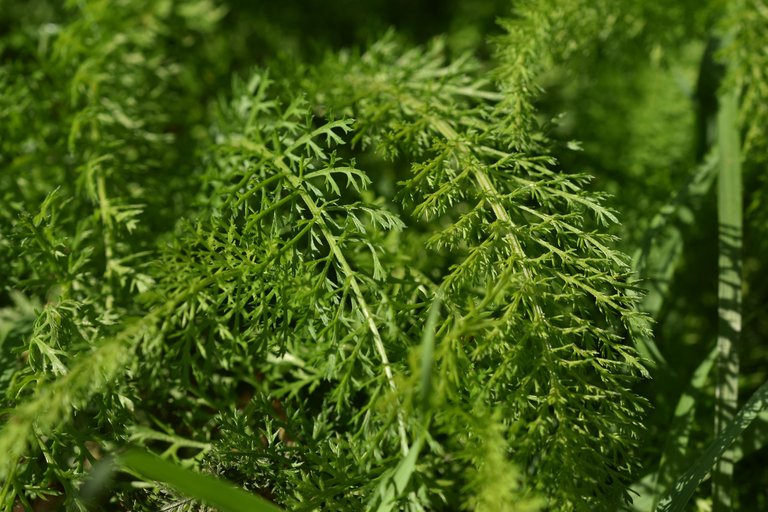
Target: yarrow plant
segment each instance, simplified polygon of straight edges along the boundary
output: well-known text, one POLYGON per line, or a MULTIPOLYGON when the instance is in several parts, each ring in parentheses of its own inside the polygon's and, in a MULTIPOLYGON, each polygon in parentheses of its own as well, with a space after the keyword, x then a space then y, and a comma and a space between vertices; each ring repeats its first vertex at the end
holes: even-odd
MULTIPOLYGON (((741 280, 755 248, 742 248, 741 177, 760 161, 763 145, 755 120, 742 114, 765 96, 764 85, 743 82, 759 65, 761 3, 695 6, 680 1, 665 15, 646 3, 569 1, 481 2, 472 17, 458 7, 446 16, 447 35, 422 34, 425 4, 387 31, 383 6, 298 15, 288 3, 281 13, 210 0, 37 1, 23 8, 5 1, 0 19, 0 193, 7 207, 0 213, 0 269, 6 277, 0 297, 0 381, 4 389, 0 436, 0 502, 6 510, 395 510, 560 511, 681 510, 713 466, 713 492, 700 491, 699 501, 725 511, 749 499, 733 491, 733 461, 749 457, 734 441, 756 437, 752 452, 762 449, 760 429, 746 430, 765 407, 764 386, 739 410, 738 334, 741 330, 741 280), (622 134, 690 128, 690 136, 653 139, 662 148, 670 139, 682 145, 664 155, 627 145, 627 159, 610 172, 601 166, 615 150, 598 145, 615 134, 579 127, 582 119, 616 123, 573 72, 590 65, 596 81, 613 83, 607 68, 625 66, 651 76, 697 71, 702 58, 699 80, 710 81, 695 112, 669 128, 639 116, 622 134), (676 327, 667 325, 691 306, 678 298, 674 277, 697 270, 684 260, 690 213, 704 218, 716 172, 718 176, 719 266, 719 336, 705 360, 673 366, 691 341, 665 348, 676 327), (315 15, 355 24, 366 39, 340 42, 330 29, 312 41, 303 31, 315 15), (638 212, 628 197, 604 192, 646 178, 645 216, 624 218, 621 211, 638 212), (711 430, 693 431, 696 406, 711 408, 711 430), (691 164, 691 175, 662 176, 670 162, 691 164), (503 16, 492 37, 476 37, 494 15, 503 16), (703 51, 711 30, 721 49, 703 51), (670 199, 658 196, 672 185, 681 188, 670 199), (735 64, 717 68, 728 54, 735 64), (618 237, 628 227, 641 233, 618 237)), ((688 113, 685 94, 668 93, 658 108, 688 113)), ((708 310, 703 308, 690 334, 707 330, 708 310)), ((760 216, 762 202, 755 192, 751 208, 760 216)))

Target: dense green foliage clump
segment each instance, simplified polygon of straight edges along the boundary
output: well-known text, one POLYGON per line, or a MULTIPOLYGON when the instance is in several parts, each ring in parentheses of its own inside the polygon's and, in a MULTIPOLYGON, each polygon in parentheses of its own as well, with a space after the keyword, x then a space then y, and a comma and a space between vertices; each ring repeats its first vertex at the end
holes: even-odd
POLYGON ((244 495, 196 474, 180 485, 187 469, 226 480, 259 497, 246 506, 298 510, 385 510, 569 511, 755 509, 768 506, 759 459, 768 436, 765 335, 764 243, 768 106, 768 10, 760 1, 650 2, 594 0, 445 2, 436 12, 428 2, 280 2, 261 7, 237 0, 89 0, 61 2, 0 0, 0 345, 0 506, 5 510, 206 510, 236 510, 244 495), (714 481, 689 498, 711 468, 714 481))

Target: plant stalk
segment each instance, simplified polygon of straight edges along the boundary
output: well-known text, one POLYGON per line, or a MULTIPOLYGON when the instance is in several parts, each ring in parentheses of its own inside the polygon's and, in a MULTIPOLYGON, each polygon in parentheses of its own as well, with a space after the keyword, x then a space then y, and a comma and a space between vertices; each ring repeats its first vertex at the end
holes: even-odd
MULTIPOLYGON (((741 161, 738 121, 739 95, 737 88, 731 87, 720 94, 717 121, 717 142, 720 149, 720 161, 718 181, 718 210, 719 258, 718 299, 717 382, 715 392, 715 437, 719 437, 733 419, 738 407, 738 386, 739 366, 738 345, 741 329, 741 264, 743 220, 741 161)), ((725 512, 733 509, 733 485, 734 449, 727 449, 715 466, 713 474, 713 512, 725 512)))

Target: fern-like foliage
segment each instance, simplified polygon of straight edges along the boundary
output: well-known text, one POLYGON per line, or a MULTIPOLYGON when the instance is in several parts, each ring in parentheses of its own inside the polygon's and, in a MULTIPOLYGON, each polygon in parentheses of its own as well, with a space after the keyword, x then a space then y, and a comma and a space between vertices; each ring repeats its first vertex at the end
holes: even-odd
POLYGON ((289 504, 297 493, 317 506, 360 492, 348 482, 368 478, 364 468, 386 453, 392 456, 409 447, 409 437, 402 414, 375 414, 375 398, 397 390, 393 361, 404 361, 409 344, 404 327, 404 294, 415 295, 414 285, 406 282, 396 286, 387 278, 400 257, 383 248, 388 236, 404 227, 398 216, 364 197, 371 179, 351 162, 338 157, 335 149, 346 141, 352 122, 344 119, 314 126, 307 103, 300 98, 283 105, 272 94, 267 76, 256 72, 247 83, 236 81, 233 99, 221 105, 210 172, 224 183, 208 203, 209 218, 189 230, 178 246, 169 251, 160 273, 169 277, 158 284, 163 294, 179 293, 187 284, 213 271, 229 276, 213 290, 204 290, 179 306, 169 321, 171 335, 157 349, 169 358, 190 361, 183 370, 193 375, 177 375, 173 368, 149 369, 164 379, 179 378, 186 386, 194 378, 195 388, 206 389, 205 377, 222 370, 230 359, 249 363, 251 376, 259 372, 257 411, 284 422, 282 435, 298 447, 273 446, 275 431, 252 440, 262 451, 287 460, 277 468, 301 462, 301 474, 287 486, 277 484, 289 476, 264 466, 264 477, 289 504), (378 436, 379 442, 358 444, 361 459, 335 485, 323 482, 319 461, 303 460, 316 450, 322 430, 304 429, 317 413, 317 429, 323 424, 322 415, 346 444, 353 434, 368 439, 378 436), (276 408, 271 400, 278 399, 283 404, 276 408), (289 417, 279 418, 279 410, 289 417))
POLYGON ((744 152, 748 154, 750 159, 762 164, 762 158, 766 153, 768 142, 764 130, 759 127, 764 125, 768 112, 764 101, 768 94, 768 87, 765 82, 766 74, 766 55, 762 52, 752 50, 765 46, 767 35, 763 29, 768 18, 768 12, 764 4, 757 1, 747 0, 734 2, 723 18, 722 29, 725 33, 721 58, 725 61, 733 63, 731 72, 727 78, 728 84, 744 91, 741 106, 740 120, 744 128, 744 152))
POLYGON ((14 408, 0 441, 2 447, 0 508, 33 507, 43 499, 73 510, 84 506, 76 492, 88 468, 107 443, 124 440, 137 397, 131 384, 118 378, 134 363, 134 343, 155 331, 155 312, 140 322, 133 321, 147 313, 134 297, 155 284, 145 267, 155 246, 155 238, 176 220, 179 185, 187 192, 193 144, 189 130, 204 108, 189 109, 189 97, 200 96, 199 82, 192 83, 179 74, 196 57, 190 46, 178 45, 174 39, 183 33, 190 44, 207 32, 217 18, 202 2, 161 3, 145 2, 31 2, 22 10, 3 1, 3 31, 9 14, 11 22, 0 47, 0 81, 3 85, 0 137, 2 149, 0 246, 4 291, 16 294, 14 304, 3 303, 4 316, 26 323, 2 333, 1 343, 4 363, 3 408, 14 408), (37 313, 31 322, 22 313, 32 307, 37 313), (168 195, 149 194, 163 185, 168 195))
MULTIPOLYGON (((298 72, 253 71, 210 109, 185 107, 206 94, 189 76, 206 67, 168 40, 169 26, 198 42, 223 15, 207 2, 117 2, 118 17, 104 1, 72 3, 79 15, 67 19, 44 63, 53 83, 66 85, 65 93, 48 91, 52 103, 62 105, 65 127, 38 143, 58 166, 49 170, 16 132, 25 114, 11 109, 12 165, 60 186, 32 187, 14 207, 16 215, 2 214, 2 248, 15 262, 1 264, 15 275, 13 285, 33 298, 17 297, 9 340, 17 354, 4 403, 11 411, 0 435, 0 473, 16 486, 2 489, 3 504, 29 504, 62 485, 69 508, 86 507, 76 490, 101 453, 131 443, 166 447, 165 455, 219 474, 292 510, 616 510, 625 499, 644 403, 630 389, 643 372, 631 339, 646 329, 646 319, 635 311, 634 286, 626 260, 607 231, 618 222, 601 195, 587 191, 588 176, 563 171, 550 153, 533 104, 541 70, 534 66, 554 21, 531 38, 525 22, 544 11, 536 2, 500 48, 496 74, 469 54, 449 60, 442 40, 408 50, 390 33, 361 54, 343 51, 298 72), (17 484, 25 478, 42 490, 26 491, 17 484)), ((123 503, 156 501, 124 485, 118 489, 123 503)), ((4 191, 23 188, 18 174, 1 179, 4 191)), ((16 98, 30 98, 23 85, 5 77, 16 98)))
MULTIPOLYGON (((512 459, 535 474, 562 507, 597 507, 587 496, 609 494, 621 487, 610 484, 626 478, 629 469, 623 453, 630 448, 638 422, 639 404, 628 389, 634 374, 643 373, 633 350, 621 340, 627 331, 645 323, 632 309, 625 259, 611 248, 611 238, 595 230, 617 220, 593 195, 583 192, 584 176, 555 173, 553 160, 544 154, 530 154, 510 145, 497 127, 510 113, 506 102, 494 103, 497 93, 475 78, 473 63, 462 59, 449 63, 442 60, 439 42, 426 51, 399 52, 392 39, 384 39, 358 58, 344 56, 323 66, 309 83, 320 84, 313 93, 328 111, 355 116, 363 143, 387 154, 404 153, 412 162, 409 175, 404 175, 397 194, 404 216, 421 225, 418 236, 427 250, 410 254, 410 259, 434 276, 430 254, 450 254, 450 261, 432 281, 432 293, 444 299, 448 312, 438 331, 439 347, 436 355, 441 393, 438 428, 452 429, 478 402, 501 410, 512 459), (563 464, 589 468, 576 475, 562 472, 563 464), (323 75, 344 77, 332 84, 320 80, 323 75)), ((462 450, 460 442, 449 451, 462 450)))

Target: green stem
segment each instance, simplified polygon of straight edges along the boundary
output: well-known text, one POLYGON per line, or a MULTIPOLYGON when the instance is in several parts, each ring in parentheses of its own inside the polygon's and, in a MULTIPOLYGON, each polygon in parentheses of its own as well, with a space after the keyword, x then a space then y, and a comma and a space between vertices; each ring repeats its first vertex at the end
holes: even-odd
MULTIPOLYGON (((719 270, 718 305, 719 324, 717 345, 718 357, 717 366, 718 374, 715 395, 715 437, 720 436, 728 424, 732 421, 738 407, 738 381, 739 369, 738 346, 741 329, 741 262, 742 240, 742 191, 741 160, 738 121, 739 93, 737 88, 731 88, 720 94, 717 121, 717 140, 720 151, 720 163, 718 183, 719 270)), ((732 484, 734 457, 734 449, 729 449, 724 452, 713 471, 713 512, 722 512, 733 510, 732 484)))
MULTIPOLYGON (((306 191, 301 179, 293 173, 292 169, 279 158, 275 163, 283 171, 291 185, 296 189, 318 225, 329 246, 331 253, 341 268, 342 272, 347 278, 363 317, 373 337, 374 345, 381 359, 385 376, 392 390, 396 392, 397 387, 389 358, 373 314, 366 300, 355 276, 340 247, 325 222, 322 212, 314 200, 306 191)), ((409 451, 409 445, 404 418, 400 410, 397 415, 402 454, 407 455, 409 451)))
POLYGON ((113 306, 114 298, 112 291, 112 280, 114 268, 113 233, 111 206, 106 191, 106 181, 104 175, 104 171, 100 169, 98 173, 97 182, 97 186, 100 216, 103 226, 104 250, 106 263, 105 264, 105 279, 107 280, 109 292, 106 298, 106 309, 111 310, 113 306))

